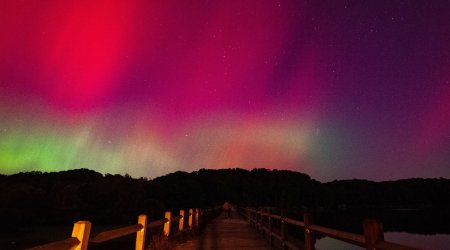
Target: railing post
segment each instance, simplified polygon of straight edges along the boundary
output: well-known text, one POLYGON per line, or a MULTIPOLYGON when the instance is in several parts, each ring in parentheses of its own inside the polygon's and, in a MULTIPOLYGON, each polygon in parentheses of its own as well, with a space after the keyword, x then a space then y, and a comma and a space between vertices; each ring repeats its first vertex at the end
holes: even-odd
POLYGON ((180 232, 184 230, 184 217, 185 213, 184 210, 180 210, 180 214, 182 217, 179 221, 179 230, 180 232))
POLYGON ((196 208, 195 217, 195 225, 198 229, 199 223, 199 212, 200 212, 199 208, 196 208))
POLYGON ((255 208, 252 212, 252 214, 254 221, 253 225, 256 230, 257 227, 257 221, 258 223, 257 218, 257 212, 256 208, 257 210, 256 206, 255 208))
POLYGON ((189 217, 189 226, 192 231, 193 228, 193 212, 194 214, 193 209, 189 209, 190 216, 189 217))
POLYGON ((247 211, 248 219, 250 227, 254 228, 253 227, 252 218, 253 218, 251 210, 248 208, 247 207, 248 210, 247 211))
POLYGON ((263 208, 261 208, 261 226, 262 238, 265 238, 265 228, 264 230, 265 222, 265 217, 263 215, 265 209, 263 208))
POLYGON ((165 215, 165 218, 169 220, 164 224, 164 235, 168 237, 170 235, 172 218, 172 213, 169 211, 167 211, 165 215))
POLYGON ((144 250, 145 248, 145 240, 147 224, 147 215, 140 215, 138 220, 138 224, 142 225, 144 227, 139 231, 137 232, 136 241, 136 245, 135 249, 138 250, 144 250))
POLYGON ((315 238, 313 233, 308 227, 313 224, 313 222, 312 215, 309 213, 305 213, 304 216, 304 223, 305 241, 305 249, 308 250, 314 250, 315 248, 315 238))
POLYGON ((383 231, 382 224, 380 221, 376 220, 365 220, 363 223, 365 240, 366 246, 366 250, 375 250, 374 246, 377 241, 380 240, 384 240, 384 236, 383 231))
POLYGON ((284 242, 287 241, 287 234, 288 236, 287 229, 288 223, 284 222, 284 219, 286 215, 286 211, 285 210, 281 210, 281 229, 282 245, 282 249, 284 250, 288 250, 287 244, 286 246, 284 242))
POLYGON ((77 250, 87 250, 91 226, 91 223, 88 221, 79 221, 75 223, 73 228, 72 237, 77 237, 80 242, 80 244, 74 249, 77 250))
POLYGON ((273 225, 273 221, 271 216, 272 212, 271 214, 271 210, 269 207, 268 211, 269 217, 268 216, 269 222, 268 221, 269 225, 269 243, 270 247, 274 247, 273 236, 272 237, 273 225))
POLYGON ((258 209, 256 206, 255 211, 255 219, 256 223, 255 224, 256 230, 259 234, 259 229, 258 220, 259 222, 258 215, 258 209))

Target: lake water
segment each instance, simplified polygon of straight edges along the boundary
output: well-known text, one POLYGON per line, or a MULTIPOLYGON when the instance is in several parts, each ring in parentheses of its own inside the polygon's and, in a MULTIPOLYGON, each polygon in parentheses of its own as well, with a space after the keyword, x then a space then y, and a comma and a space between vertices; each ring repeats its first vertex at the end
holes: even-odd
MULTIPOLYGON (((362 235, 363 233, 363 219, 373 218, 381 221, 385 230, 384 236, 386 241, 402 244, 423 249, 438 250, 450 250, 450 219, 449 206, 444 207, 421 209, 355 209, 344 211, 320 212, 313 215, 316 220, 318 225, 330 228, 362 235)), ((320 250, 342 249, 355 250, 363 248, 333 239, 328 237, 317 239, 316 248, 320 250)))
MULTIPOLYGON (((450 250, 450 235, 446 234, 427 235, 413 234, 408 233, 404 232, 385 232, 384 235, 386 241, 402 244, 409 246, 425 249, 434 250, 450 250)), ((360 250, 364 248, 327 237, 317 240, 316 245, 316 249, 321 250, 360 250)))

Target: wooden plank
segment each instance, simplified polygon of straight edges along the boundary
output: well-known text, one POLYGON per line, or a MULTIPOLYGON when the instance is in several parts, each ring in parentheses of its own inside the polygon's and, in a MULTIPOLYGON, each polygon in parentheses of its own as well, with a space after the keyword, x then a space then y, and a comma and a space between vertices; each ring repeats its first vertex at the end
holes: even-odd
POLYGON ((184 228, 184 218, 185 214, 184 210, 180 210, 180 214, 181 218, 179 221, 179 231, 182 232, 184 228))
POLYGON ((314 233, 312 230, 308 229, 308 226, 312 226, 313 224, 313 219, 311 214, 309 213, 305 213, 304 216, 304 226, 305 244, 305 249, 308 250, 314 250, 315 248, 315 238, 314 233))
POLYGON ((168 210, 165 214, 165 218, 168 220, 164 225, 164 235, 168 237, 169 236, 170 236, 171 227, 172 223, 172 213, 169 211, 168 210))
POLYGON ((239 216, 236 210, 232 209, 232 218, 226 218, 223 216, 216 217, 212 222, 207 224, 202 231, 202 232, 198 237, 194 237, 186 242, 181 244, 177 248, 177 250, 195 250, 202 249, 225 250, 271 250, 266 241, 251 228, 247 226, 247 223, 243 217, 239 216))
POLYGON ((89 240, 91 225, 92 224, 88 221, 79 221, 75 223, 74 224, 74 225, 72 233, 72 237, 77 237, 80 242, 80 243, 76 248, 76 250, 87 250, 87 248, 89 240))
POLYGON ((78 238, 74 237, 68 239, 39 246, 27 249, 25 250, 72 250, 74 249, 81 243, 78 238))
POLYGON ((283 221, 287 223, 299 226, 304 227, 304 223, 299 221, 297 221, 287 218, 283 218, 283 221))
POLYGON ((288 223, 285 223, 284 219, 285 219, 286 212, 285 210, 281 210, 281 237, 282 249, 284 250, 288 250, 288 246, 284 243, 287 241, 288 232, 287 234, 287 227, 288 223))
POLYGON ((147 224, 147 228, 151 228, 159 226, 165 224, 168 220, 165 218, 163 219, 151 222, 147 224))
POLYGON ((299 250, 301 250, 295 246, 291 243, 287 241, 284 241, 284 244, 290 248, 288 249, 299 250))
POLYGON ((181 216, 174 217, 172 218, 172 222, 175 222, 181 219, 182 218, 184 217, 180 215, 181 216))
POLYGON ((382 228, 382 224, 380 221, 372 219, 366 219, 368 220, 364 220, 363 225, 365 240, 365 248, 368 250, 373 250, 374 248, 375 243, 379 240, 384 240, 384 233, 382 228))
POLYGON ((282 241, 282 239, 281 235, 276 234, 278 233, 272 232, 271 235, 275 238, 281 241, 282 241))
POLYGON ((255 227, 257 232, 259 233, 259 227, 260 227, 258 215, 258 211, 255 210, 255 227))
POLYGON ((250 208, 238 207, 240 208, 248 211, 255 212, 256 210, 250 208))
POLYGON ((261 226, 263 230, 261 231, 262 237, 263 238, 265 238, 265 231, 266 233, 265 224, 265 218, 266 216, 264 214, 264 208, 261 208, 261 226))
POLYGON ((136 245, 135 250, 144 250, 145 248, 145 243, 147 224, 147 215, 140 215, 138 221, 139 224, 142 225, 143 228, 137 232, 136 241, 136 245))
POLYGON ((423 249, 407 246, 395 243, 382 240, 378 240, 375 244, 374 246, 376 249, 385 250, 423 250, 423 249))
POLYGON ((89 242, 99 243, 113 239, 139 231, 143 228, 143 226, 139 224, 135 225, 134 225, 127 227, 117 229, 103 232, 92 236, 89 242))
POLYGON ((268 216, 269 224, 268 222, 269 226, 269 244, 273 249, 274 245, 274 238, 272 233, 273 231, 273 217, 271 217, 271 213, 272 213, 271 209, 268 209, 269 217, 268 216))
POLYGON ((189 227, 192 228, 193 226, 193 215, 192 217, 193 213, 193 209, 189 209, 189 217, 188 215, 189 221, 189 227))
POLYGON ((195 226, 198 227, 199 225, 199 217, 200 209, 198 208, 196 208, 195 213, 195 226))
POLYGON ((276 215, 272 214, 270 216, 271 218, 280 219, 281 221, 281 216, 276 215))
POLYGON ((316 233, 332 238, 365 248, 365 237, 362 235, 355 234, 341 231, 327 228, 315 225, 312 225, 307 228, 309 229, 316 233))
POLYGON ((270 228, 264 227, 259 228, 261 229, 268 232, 269 234, 270 235, 271 235, 281 241, 282 241, 282 239, 281 235, 278 234, 272 231, 271 233, 269 229, 270 228))

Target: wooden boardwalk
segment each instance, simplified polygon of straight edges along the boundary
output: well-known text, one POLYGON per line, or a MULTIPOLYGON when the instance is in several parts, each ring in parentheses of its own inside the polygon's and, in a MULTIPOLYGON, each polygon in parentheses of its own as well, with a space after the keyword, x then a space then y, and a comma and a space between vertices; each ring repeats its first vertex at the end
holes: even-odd
POLYGON ((207 224, 205 228, 201 231, 199 236, 178 246, 177 245, 177 250, 217 250, 229 250, 250 249, 271 250, 267 241, 262 238, 255 230, 250 227, 248 222, 240 216, 239 216, 237 211, 233 209, 231 218, 225 218, 225 213, 223 213, 212 221, 207 224))

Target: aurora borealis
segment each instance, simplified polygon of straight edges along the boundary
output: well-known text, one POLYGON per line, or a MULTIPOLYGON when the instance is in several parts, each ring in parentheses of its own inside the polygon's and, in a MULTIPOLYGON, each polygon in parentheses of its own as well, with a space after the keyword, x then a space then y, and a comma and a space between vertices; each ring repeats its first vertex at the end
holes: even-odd
POLYGON ((87 167, 99 172, 152 178, 179 170, 194 171, 203 168, 285 169, 303 172, 320 181, 357 178, 380 181, 415 177, 428 178, 450 178, 450 21, 448 14, 450 1, 255 1, 221 0, 191 1, 95 0, 64 1, 6 0, 0 6, 0 174, 10 174, 27 171, 57 171, 87 167))

